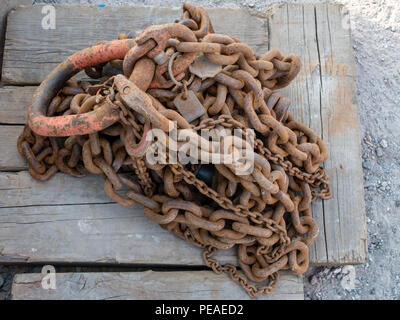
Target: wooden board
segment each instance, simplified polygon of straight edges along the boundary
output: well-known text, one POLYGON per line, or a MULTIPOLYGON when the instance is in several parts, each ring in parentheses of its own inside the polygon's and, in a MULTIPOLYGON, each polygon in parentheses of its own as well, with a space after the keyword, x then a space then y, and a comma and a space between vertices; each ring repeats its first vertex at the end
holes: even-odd
POLYGON ((0 124, 25 124, 27 119, 27 109, 31 101, 34 92, 37 86, 16 87, 18 86, 6 86, 0 88, 0 124))
MULTIPOLYGON (((239 300, 250 299, 246 292, 229 279, 227 275, 217 275, 210 271, 194 271, 164 272, 144 271, 146 272, 106 273, 56 273, 56 289, 44 290, 41 285, 43 274, 19 274, 14 277, 12 288, 12 300, 121 300, 136 299, 151 300, 156 299, 167 300, 202 300, 206 299, 219 300, 239 300)), ((303 300, 304 298, 302 278, 291 274, 283 272, 276 288, 271 294, 258 297, 259 300, 303 300)))
MULTIPOLYGON (((313 216, 318 221, 321 232, 316 242, 311 249, 311 263, 317 265, 364 263, 366 255, 366 235, 360 148, 359 126, 354 88, 354 65, 351 47, 350 31, 342 28, 340 5, 279 5, 268 11, 269 18, 255 18, 244 10, 211 11, 217 31, 225 31, 219 26, 223 20, 226 28, 232 26, 231 35, 241 29, 236 27, 237 23, 226 21, 226 16, 236 15, 238 21, 245 21, 244 33, 238 36, 262 53, 269 47, 279 47, 283 53, 297 52, 301 57, 304 65, 299 76, 290 87, 282 92, 293 100, 291 109, 297 118, 307 124, 323 137, 329 147, 330 157, 325 166, 331 177, 333 199, 326 201, 317 201, 313 206, 313 216)), ((0 170, 17 170, 26 169, 26 165, 15 150, 16 134, 23 128, 11 124, 21 123, 25 113, 23 108, 30 102, 27 96, 32 87, 5 87, 0 90, 0 101, 16 101, 15 112, 7 112, 2 120, 8 126, 0 126, 0 153, 0 170)), ((51 215, 51 210, 41 209, 54 203, 65 204, 78 204, 81 200, 86 204, 99 201, 101 185, 91 189, 84 180, 71 178, 67 184, 73 188, 89 190, 95 193, 84 200, 78 194, 71 199, 56 186, 64 185, 60 181, 43 183, 41 187, 44 192, 54 195, 40 200, 39 194, 17 191, 19 201, 12 195, 2 203, 9 207, 15 201, 26 216, 32 209, 30 202, 45 214, 51 215), (61 195, 60 200, 54 200, 61 195)), ((27 36, 34 19, 28 20, 27 16, 35 17, 36 8, 21 8, 12 13, 9 22, 12 27, 7 33, 13 40, 16 36, 20 41, 10 41, 8 56, 9 61, 20 59, 19 54, 26 49, 20 42, 35 46, 41 35, 27 36)), ((69 27, 69 42, 54 38, 48 50, 40 53, 51 61, 50 56, 57 47, 60 60, 62 54, 84 47, 86 42, 76 34, 87 32, 79 27, 88 7, 60 7, 57 11, 63 16, 73 16, 76 22, 69 27)), ((47 259, 46 245, 41 253, 35 256, 21 239, 14 237, 14 243, 4 247, 9 256, 20 254, 28 259, 47 259)), ((177 15, 178 11, 170 9, 140 7, 141 17, 137 18, 144 26, 151 12, 168 16, 177 15)), ((122 253, 137 242, 117 237, 113 244, 117 256, 120 245, 122 253)), ((14 182, 20 189, 30 189, 33 185, 26 176, 21 175, 14 182)), ((61 262, 65 254, 71 251, 67 241, 51 258, 61 262)), ((35 248, 42 246, 48 235, 45 227, 36 233, 35 248)), ((113 8, 111 17, 117 16, 121 9, 121 21, 127 21, 126 11, 138 11, 124 8, 113 8)), ((28 69, 33 83, 40 82, 42 75, 40 69, 28 69)), ((104 255, 96 249, 90 258, 94 262, 101 260, 104 255)), ((23 235, 22 223, 15 223, 14 233, 23 235)), ((90 261, 77 253, 70 262, 90 261)), ((121 30, 117 28, 126 24, 117 24, 113 32, 104 32, 112 37, 121 30)), ((97 222, 105 229, 111 219, 103 219, 97 222)), ((20 79, 15 72, 10 80, 17 83, 20 79)), ((6 219, 15 220, 15 213, 8 213, 6 219)), ((58 228, 62 230, 63 222, 53 222, 58 228)), ((59 28, 65 31, 66 25, 60 22, 59 28)), ((59 236, 68 236, 73 229, 59 236)), ((0 239, 5 237, 0 228, 0 239)), ((120 229, 111 227, 117 234, 120 229)), ((45 62, 40 68, 47 68, 45 62)), ((64 210, 74 210, 68 206, 64 210)), ((45 31, 36 30, 35 34, 45 31)), ((2 108, 10 104, 3 103, 2 108)))
MULTIPOLYGON (((56 7, 56 29, 44 30, 41 25, 43 15, 41 11, 42 6, 22 7, 10 13, 6 36, 6 42, 4 50, 3 81, 7 83, 13 83, 38 84, 59 63, 73 53, 101 40, 111 40, 116 39, 119 33, 140 30, 152 25, 172 22, 181 16, 181 8, 133 7, 117 7, 107 6, 101 9, 97 6, 83 5, 78 6, 60 5, 56 7)), ((235 9, 207 8, 216 30, 237 37, 262 53, 267 50, 266 25, 266 20, 253 16, 245 10, 235 9)))
MULTIPOLYGON (((178 265, 188 265, 203 266, 202 250, 176 237, 170 232, 163 229, 157 224, 149 220, 144 216, 142 207, 125 208, 117 204, 97 203, 99 204, 27 206, 4 207, 0 209, 0 263, 5 264, 20 262, 31 263, 115 264, 178 265)), ((236 263, 236 251, 229 250, 218 253, 217 257, 223 263, 236 263)), ((44 191, 43 196, 52 199, 57 195, 51 192, 47 194, 44 191)), ((67 190, 72 186, 65 185, 67 190)))
POLYGON ((93 204, 112 203, 112 201, 105 195, 103 187, 104 181, 101 176, 90 174, 83 178, 77 178, 60 172, 52 179, 46 182, 42 182, 32 179, 28 171, 21 171, 19 172, 0 172, 0 188, 2 195, 0 199, 0 208, 16 207, 35 206, 60 205, 93 204))
POLYGON ((0 80, 1 78, 2 64, 4 44, 7 18, 8 13, 14 8, 20 5, 24 5, 33 4, 33 0, 2 0, 0 3, 0 80))
MULTIPOLYGON (((31 179, 27 171, 0 173, 0 241, 0 263, 13 263, 17 262, 34 263, 42 263, 115 264, 188 265, 204 265, 201 250, 176 237, 171 233, 145 217, 141 206, 126 208, 114 203, 104 194, 103 187, 104 182, 100 176, 89 175, 82 180, 60 173, 44 184, 31 179)), ((217 254, 222 263, 236 263, 236 254, 233 249, 217 254)))
POLYGON ((16 126, 0 125, 0 155, 0 171, 9 171, 26 170, 28 166, 26 162, 23 158, 19 153, 16 147, 17 143, 18 137, 23 130, 23 126, 16 126))

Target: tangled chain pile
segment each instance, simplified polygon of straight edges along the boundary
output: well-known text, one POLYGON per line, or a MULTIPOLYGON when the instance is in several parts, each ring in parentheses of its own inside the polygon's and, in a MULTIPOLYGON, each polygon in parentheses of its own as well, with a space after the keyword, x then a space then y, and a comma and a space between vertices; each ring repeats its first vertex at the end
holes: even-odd
MULTIPOLYGON (((293 54, 285 58, 276 48, 259 56, 247 45, 228 35, 214 33, 210 20, 204 9, 185 3, 180 21, 164 25, 151 26, 135 37, 121 34, 117 40, 99 43, 70 57, 56 68, 43 82, 35 94, 30 107, 28 124, 18 140, 18 151, 28 160, 31 177, 41 181, 47 180, 59 170, 79 178, 88 173, 100 174, 105 180, 104 191, 110 198, 123 206, 144 205, 144 215, 179 237, 204 249, 203 256, 206 264, 219 274, 225 272, 251 296, 271 292, 275 286, 279 270, 289 269, 300 275, 307 270, 309 262, 309 247, 318 236, 318 225, 311 215, 310 203, 317 197, 325 199, 330 198, 329 179, 320 164, 327 159, 328 152, 324 143, 310 128, 295 120, 288 110, 289 101, 274 90, 287 86, 300 70, 300 58, 293 54), (152 127, 166 132, 170 130, 171 121, 177 121, 178 130, 191 129, 198 133, 203 129, 231 130, 255 128, 254 157, 254 169, 249 175, 236 175, 231 166, 223 164, 188 164, 176 163, 150 164, 144 155, 153 146, 146 137, 152 127), (240 272, 235 265, 222 265, 212 256, 216 252, 236 246, 240 272), (77 81, 72 76, 82 70, 96 81, 77 81), (107 69, 118 70, 113 76, 107 75, 107 69), (258 288, 254 283, 264 282, 264 286, 258 288)), ((209 151, 206 146, 200 153, 209 151)))

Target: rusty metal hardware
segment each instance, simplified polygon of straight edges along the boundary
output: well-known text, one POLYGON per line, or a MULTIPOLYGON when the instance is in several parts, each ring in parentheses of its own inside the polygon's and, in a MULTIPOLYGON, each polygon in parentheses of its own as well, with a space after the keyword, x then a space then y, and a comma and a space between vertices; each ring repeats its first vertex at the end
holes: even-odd
POLYGON ((183 92, 176 96, 173 102, 179 112, 185 119, 189 123, 204 115, 206 111, 201 103, 195 94, 192 90, 188 90, 186 94, 183 92), (183 96, 186 95, 186 97, 183 96))
MULTIPOLYGON (((115 41, 103 41, 72 55, 54 69, 39 86, 28 109, 28 122, 18 140, 18 150, 27 160, 32 178, 42 181, 48 180, 59 171, 78 177, 91 173, 104 177, 104 191, 114 201, 128 208, 138 203, 144 206, 145 216, 182 239, 204 250, 203 255, 206 265, 219 274, 226 273, 252 297, 271 292, 277 283, 280 270, 289 269, 300 275, 307 270, 309 262, 309 247, 318 236, 318 225, 311 215, 311 202, 317 198, 328 199, 331 195, 329 179, 321 165, 329 155, 323 140, 305 125, 295 120, 289 109, 290 101, 275 90, 287 86, 297 76, 301 66, 300 59, 295 53, 285 57, 275 48, 263 54, 257 54, 247 45, 234 37, 216 33, 205 10, 186 2, 180 21, 163 25, 151 26, 131 39, 123 33, 115 41), (165 163, 150 163, 144 155, 155 147, 150 135, 150 129, 159 129, 168 133, 173 126, 173 121, 177 122, 178 130, 188 130, 202 141, 198 157, 209 155, 216 145, 199 137, 200 130, 208 129, 231 134, 234 129, 243 132, 252 127, 256 132, 254 147, 254 170, 248 175, 235 175, 232 165, 204 163, 184 165, 169 158, 169 153, 157 155, 165 158, 165 163), (238 266, 228 265, 223 266, 212 256, 219 250, 225 250, 233 247, 237 248, 238 266), (122 73, 110 78, 103 75, 103 69, 108 63, 122 73), (77 82, 73 77, 82 69, 94 80, 77 82)), ((164 143, 171 151, 175 148, 169 140, 164 143)), ((235 143, 244 142, 239 137, 235 143)), ((238 151, 233 147, 232 154, 238 151)))
POLYGON ((220 64, 216 64, 210 61, 206 56, 202 55, 199 55, 195 60, 193 64, 189 66, 189 71, 201 79, 207 78, 211 78, 215 76, 222 71, 222 67, 220 64))

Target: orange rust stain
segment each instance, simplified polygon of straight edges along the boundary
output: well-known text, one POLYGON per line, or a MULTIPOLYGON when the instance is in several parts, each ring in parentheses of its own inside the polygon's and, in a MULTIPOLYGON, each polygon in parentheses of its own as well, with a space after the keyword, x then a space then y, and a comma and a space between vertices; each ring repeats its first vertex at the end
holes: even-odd
POLYGON ((308 75, 312 74, 316 69, 318 65, 319 65, 317 61, 314 61, 310 63, 303 63, 303 67, 302 68, 305 74, 308 75))
MULTIPOLYGON (((321 74, 324 75, 330 75, 334 76, 345 77, 348 73, 349 68, 347 65, 339 63, 334 62, 331 55, 330 54, 327 58, 321 61, 321 74)), ((306 74, 308 75, 313 73, 317 68, 320 62, 316 61, 312 61, 311 63, 304 63, 303 69, 306 74)))
POLYGON ((354 94, 353 87, 346 81, 338 81, 335 88, 329 93, 329 99, 330 109, 329 114, 331 115, 328 120, 329 121, 330 133, 332 135, 349 135, 354 130, 354 126, 358 126, 357 111, 357 106, 355 105, 355 101, 353 101, 354 94))
POLYGON ((342 76, 343 77, 347 75, 348 70, 348 66, 343 64, 334 62, 332 56, 333 55, 328 55, 328 57, 322 62, 321 69, 321 74, 324 75, 342 76))

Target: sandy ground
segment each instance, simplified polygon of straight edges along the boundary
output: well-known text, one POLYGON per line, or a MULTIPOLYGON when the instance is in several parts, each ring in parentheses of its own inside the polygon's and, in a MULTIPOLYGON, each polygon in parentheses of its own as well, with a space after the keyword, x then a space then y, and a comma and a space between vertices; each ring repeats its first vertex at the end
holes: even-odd
MULTIPOLYGON (((334 2, 344 4, 350 13, 350 24, 352 33, 356 66, 356 83, 361 129, 365 196, 368 228, 368 259, 365 265, 310 269, 304 277, 306 299, 400 299, 400 235, 400 149, 399 145, 400 127, 400 117, 398 112, 400 105, 400 0, 340 0, 336 1, 308 0, 269 1, 263 0, 228 1, 208 0, 190 0, 198 5, 209 7, 249 8, 261 11, 276 3, 299 3, 334 2)), ((147 5, 180 7, 184 1, 176 0, 118 0, 114 1, 106 0, 94 1, 62 0, 42 1, 34 3, 84 3, 112 5, 147 5)), ((0 298, 7 295, 12 275, 0 266, 4 278, 0 278, 0 298), (6 280, 2 288, 2 279, 6 280)))

